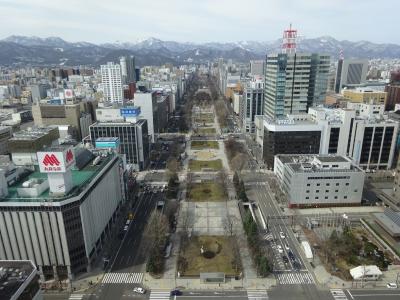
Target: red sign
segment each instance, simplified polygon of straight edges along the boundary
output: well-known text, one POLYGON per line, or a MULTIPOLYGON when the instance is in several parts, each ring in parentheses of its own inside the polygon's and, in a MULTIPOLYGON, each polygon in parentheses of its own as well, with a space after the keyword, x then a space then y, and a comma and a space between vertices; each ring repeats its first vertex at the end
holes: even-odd
POLYGON ((66 162, 67 164, 71 162, 74 158, 73 154, 71 149, 69 149, 66 154, 66 162))
POLYGON ((42 162, 46 166, 59 166, 60 164, 60 162, 54 154, 48 155, 50 154, 46 154, 42 162))

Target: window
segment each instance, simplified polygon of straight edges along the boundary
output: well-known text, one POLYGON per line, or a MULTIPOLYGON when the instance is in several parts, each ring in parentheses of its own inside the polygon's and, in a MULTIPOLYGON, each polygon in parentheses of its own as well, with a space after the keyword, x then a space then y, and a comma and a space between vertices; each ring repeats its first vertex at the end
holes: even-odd
POLYGON ((336 183, 336 186, 339 186, 339 183, 336 183))
POLYGON ((330 183, 326 183, 326 186, 330 186, 330 183))
POLYGON ((325 190, 326 193, 329 193, 329 190, 325 190))
POLYGON ((334 199, 338 199, 338 197, 336 196, 334 196, 334 199))
POLYGON ((307 184, 307 186, 310 186, 310 184, 307 184))
POLYGON ((318 184, 317 182, 317 186, 320 186, 319 182, 318 184))
POLYGON ((325 199, 328 199, 328 196, 325 196, 325 199))
POLYGON ((356 188, 354 191, 355 193, 359 191, 357 190, 356 188))
POLYGON ((310 198, 308 196, 304 199, 308 200, 310 198))
POLYGON ((346 183, 346 186, 349 186, 349 183, 346 183))
POLYGON ((316 190, 316 193, 319 193, 319 190, 316 190))
POLYGON ((344 196, 344 199, 347 199, 347 196, 344 196))
POLYGON ((307 190, 306 189, 306 193, 309 193, 311 191, 307 190))
POLYGON ((337 191, 339 190, 335 190, 335 193, 339 192, 337 191))
POLYGON ((315 200, 318 200, 320 198, 317 196, 316 195, 315 200))

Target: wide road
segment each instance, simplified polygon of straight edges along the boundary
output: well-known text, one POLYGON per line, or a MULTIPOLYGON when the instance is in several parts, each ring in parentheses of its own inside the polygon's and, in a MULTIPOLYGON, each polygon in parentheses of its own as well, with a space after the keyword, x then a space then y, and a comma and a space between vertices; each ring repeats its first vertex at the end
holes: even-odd
POLYGON ((142 236, 148 218, 151 212, 155 209, 156 203, 164 197, 162 193, 148 193, 140 196, 136 205, 133 210, 134 214, 134 218, 130 224, 115 258, 111 263, 109 271, 105 275, 102 282, 98 286, 97 290, 87 299, 102 299, 106 300, 113 299, 120 299, 124 296, 133 295, 132 289, 136 286, 141 286, 146 258, 146 251, 143 246, 146 245, 142 236))

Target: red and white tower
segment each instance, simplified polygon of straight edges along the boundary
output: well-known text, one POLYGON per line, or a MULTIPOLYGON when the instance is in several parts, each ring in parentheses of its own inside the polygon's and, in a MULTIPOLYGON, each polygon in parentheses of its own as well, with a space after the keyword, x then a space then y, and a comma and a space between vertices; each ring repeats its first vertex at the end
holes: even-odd
POLYGON ((296 52, 296 47, 297 31, 296 29, 292 29, 292 24, 290 24, 290 28, 285 30, 284 31, 283 35, 282 48, 282 53, 290 54, 296 52))

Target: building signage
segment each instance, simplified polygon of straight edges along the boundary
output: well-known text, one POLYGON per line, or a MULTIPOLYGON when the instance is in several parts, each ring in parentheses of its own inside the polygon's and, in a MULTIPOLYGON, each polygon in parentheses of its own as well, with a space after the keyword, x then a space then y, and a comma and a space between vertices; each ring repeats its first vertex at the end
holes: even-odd
POLYGON ((74 96, 73 90, 71 89, 66 89, 64 90, 65 98, 68 99, 72 99, 74 96))
POLYGON ((126 117, 135 117, 139 116, 141 111, 140 108, 141 107, 128 107, 124 108, 121 108, 120 111, 121 116, 126 117))
POLYGON ((38 152, 37 155, 40 171, 43 173, 64 173, 74 165, 75 161, 75 157, 72 148, 68 148, 63 151, 54 151, 38 152))

